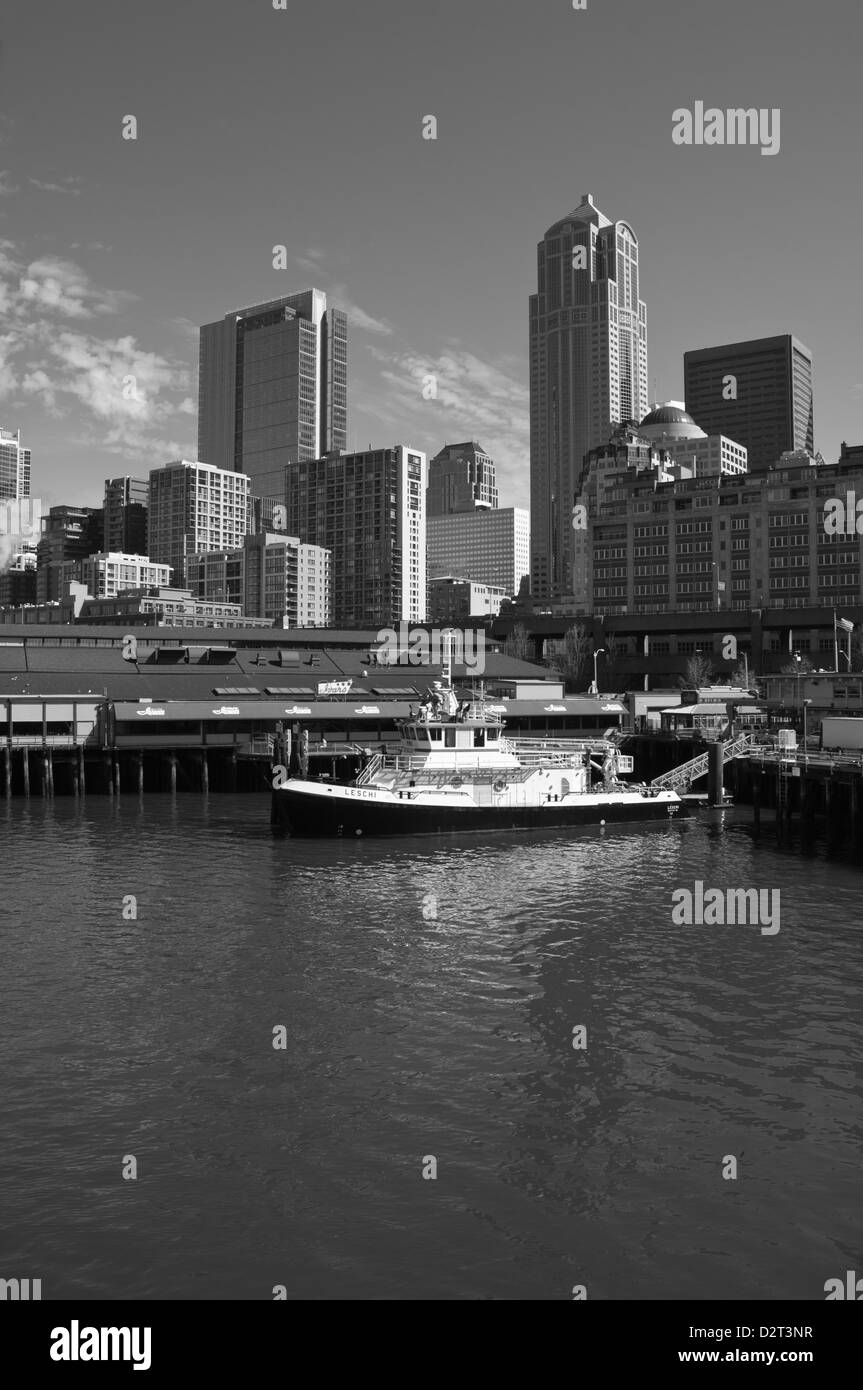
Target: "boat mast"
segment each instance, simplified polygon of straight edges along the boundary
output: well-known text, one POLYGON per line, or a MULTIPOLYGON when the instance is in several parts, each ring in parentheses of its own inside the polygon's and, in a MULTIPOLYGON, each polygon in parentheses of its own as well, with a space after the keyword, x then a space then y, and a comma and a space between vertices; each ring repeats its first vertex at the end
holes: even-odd
POLYGON ((452 642, 453 634, 451 629, 445 629, 442 634, 443 640, 441 673, 442 675, 442 685, 445 690, 451 689, 452 685, 452 642))

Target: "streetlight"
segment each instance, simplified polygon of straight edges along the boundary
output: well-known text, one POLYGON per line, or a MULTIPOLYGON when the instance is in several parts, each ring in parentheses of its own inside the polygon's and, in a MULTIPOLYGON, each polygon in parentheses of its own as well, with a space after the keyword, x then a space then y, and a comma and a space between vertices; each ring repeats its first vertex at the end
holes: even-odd
POLYGON ((594 650, 593 654, 594 674, 594 678, 590 693, 594 695, 598 695, 597 659, 599 655, 604 653, 606 649, 602 648, 594 650))

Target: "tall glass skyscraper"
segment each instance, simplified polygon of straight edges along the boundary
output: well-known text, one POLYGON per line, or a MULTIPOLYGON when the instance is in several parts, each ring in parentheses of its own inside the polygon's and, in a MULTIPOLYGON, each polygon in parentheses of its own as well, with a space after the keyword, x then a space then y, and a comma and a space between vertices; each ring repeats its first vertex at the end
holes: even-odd
POLYGON ((284 499, 285 464, 314 459, 347 446, 347 319, 343 310, 327 309, 326 294, 314 289, 235 311, 200 329, 198 458, 202 463, 249 474, 251 496, 284 499))
POLYGON ((639 246, 634 230, 625 222, 612 223, 598 209, 588 193, 575 210, 549 228, 538 247, 537 293, 530 297, 531 588, 534 599, 567 599, 573 592, 573 515, 585 453, 607 440, 615 424, 641 419, 648 409, 646 305, 639 295, 639 246))
POLYGON ((30 496, 31 451, 21 446, 20 432, 0 428, 0 499, 19 500, 30 496))

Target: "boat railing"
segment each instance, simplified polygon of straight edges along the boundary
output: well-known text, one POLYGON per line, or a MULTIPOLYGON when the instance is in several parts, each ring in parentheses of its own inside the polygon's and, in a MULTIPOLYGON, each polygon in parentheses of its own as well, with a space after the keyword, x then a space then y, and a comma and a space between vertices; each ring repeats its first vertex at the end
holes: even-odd
POLYGON ((365 785, 384 767, 385 761, 385 757, 382 753, 377 753, 367 762, 358 775, 356 779, 356 785, 365 785))

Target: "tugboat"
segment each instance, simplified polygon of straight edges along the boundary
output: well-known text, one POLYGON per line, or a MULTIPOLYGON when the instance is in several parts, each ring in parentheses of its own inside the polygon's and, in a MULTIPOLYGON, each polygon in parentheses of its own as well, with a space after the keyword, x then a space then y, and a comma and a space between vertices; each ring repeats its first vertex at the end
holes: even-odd
POLYGON ((689 811, 675 791, 624 785, 619 776, 632 770, 632 759, 621 754, 611 738, 577 739, 509 738, 504 735, 504 722, 483 697, 459 703, 451 682, 450 652, 445 653, 442 676, 416 713, 399 723, 400 743, 396 756, 376 754, 350 785, 290 779, 272 789, 271 823, 299 836, 338 837, 434 834, 483 830, 530 830, 563 827, 593 827, 626 822, 666 820, 689 811))

